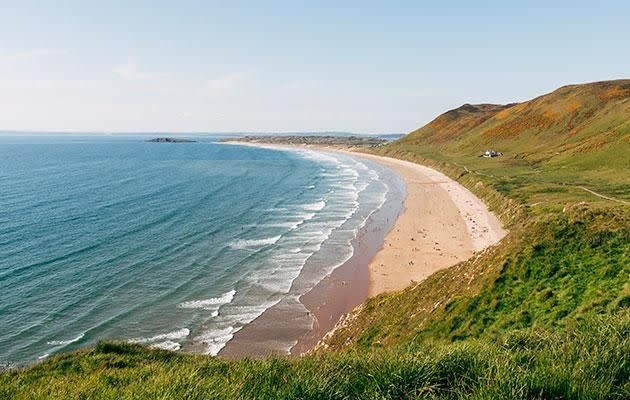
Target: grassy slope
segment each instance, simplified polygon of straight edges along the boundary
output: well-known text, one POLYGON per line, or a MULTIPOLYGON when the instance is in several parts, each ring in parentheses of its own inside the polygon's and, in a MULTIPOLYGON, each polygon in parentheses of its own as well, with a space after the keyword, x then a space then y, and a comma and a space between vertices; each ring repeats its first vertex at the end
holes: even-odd
POLYGON ((513 332, 496 341, 469 340, 446 346, 425 343, 368 352, 324 353, 299 359, 277 358, 230 361, 196 355, 179 354, 161 350, 151 350, 132 344, 101 343, 93 349, 57 356, 24 372, 14 371, 0 375, 0 398, 7 399, 157 399, 391 399, 450 399, 581 398, 588 399, 627 398, 630 388, 628 384, 630 343, 628 336, 630 325, 628 318, 591 319, 557 333, 520 331, 513 332))
POLYGON ((630 192, 627 187, 630 168, 630 80, 619 80, 580 85, 565 86, 551 93, 526 102, 509 106, 467 105, 443 114, 427 125, 413 132, 387 149, 388 154, 428 158, 466 167, 478 174, 481 180, 491 183, 494 188, 523 203, 581 200, 600 202, 597 198, 576 187, 583 186, 609 196, 630 200, 630 192), (504 152, 504 156, 493 159, 480 158, 479 154, 489 148, 504 152))
POLYGON ((630 80, 565 87, 529 102, 509 106, 467 105, 449 112, 401 140, 378 152, 435 166, 467 186, 486 201, 512 230, 501 244, 402 291, 371 298, 327 339, 324 349, 301 359, 270 358, 262 360, 229 361, 145 349, 135 345, 103 343, 94 349, 58 356, 32 368, 0 374, 0 398, 417 398, 628 398, 630 394, 630 207, 589 194, 581 186, 621 200, 629 200, 630 169, 630 80), (478 158, 478 154, 489 147, 506 153, 497 159, 478 158))
POLYGON ((520 226, 516 226, 503 243, 482 253, 470 260, 435 274, 419 284, 413 285, 400 292, 383 295, 369 300, 326 341, 327 347, 340 350, 350 347, 365 349, 433 340, 457 341, 469 338, 495 339, 515 329, 534 329, 557 330, 591 315, 617 315, 630 306, 630 214, 614 208, 590 210, 586 208, 577 208, 558 215, 539 217, 520 226))

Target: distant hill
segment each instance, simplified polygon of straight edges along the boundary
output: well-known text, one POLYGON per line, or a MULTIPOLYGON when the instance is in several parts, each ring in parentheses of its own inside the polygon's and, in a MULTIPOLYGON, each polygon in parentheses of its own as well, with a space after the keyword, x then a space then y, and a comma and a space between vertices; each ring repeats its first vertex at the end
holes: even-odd
POLYGON ((195 142, 194 140, 178 138, 168 137, 158 137, 160 138, 156 138, 148 140, 147 141, 147 142, 160 143, 191 143, 195 142))
POLYGON ((326 136, 299 135, 295 136, 246 136, 238 138, 230 138, 222 140, 226 142, 251 143, 265 144, 288 145, 306 145, 329 146, 356 147, 369 147, 382 145, 388 142, 386 139, 373 136, 326 136))
POLYGON ((417 161, 436 160, 471 171, 481 176, 490 177, 497 190, 523 202, 597 200, 597 196, 588 193, 584 188, 609 197, 630 201, 630 88, 630 79, 564 86, 552 92, 525 102, 502 105, 491 104, 465 105, 442 114, 426 125, 408 134, 384 150, 386 154, 399 157, 418 157, 417 161), (502 152, 502 156, 491 159, 479 159, 480 154, 487 150, 502 152))
POLYGON ((509 158, 525 160, 532 163, 541 162, 553 162, 573 156, 573 162, 585 165, 603 158, 608 162, 628 162, 630 146, 630 80, 615 80, 585 84, 564 86, 552 92, 522 103, 503 105, 486 104, 474 105, 467 104, 442 114, 425 126, 410 133, 401 142, 426 145, 463 155, 468 153, 475 155, 488 147, 504 152, 509 158))

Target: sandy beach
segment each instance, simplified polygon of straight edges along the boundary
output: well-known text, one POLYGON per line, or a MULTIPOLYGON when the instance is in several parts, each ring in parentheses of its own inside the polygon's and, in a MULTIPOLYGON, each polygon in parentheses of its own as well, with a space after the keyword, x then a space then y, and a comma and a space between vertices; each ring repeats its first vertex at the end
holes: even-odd
POLYGON ((298 355, 310 350, 335 324, 340 317, 370 297, 386 292, 399 290, 414 282, 419 282, 435 272, 467 259, 477 252, 498 242, 506 233, 497 217, 488 210, 485 204, 466 188, 438 171, 418 164, 391 158, 338 149, 305 146, 314 150, 341 152, 382 164, 397 173, 405 185, 382 210, 373 214, 353 243, 355 249, 353 257, 334 271, 307 293, 297 298, 292 298, 269 309, 257 319, 237 333, 219 354, 228 357, 264 355, 273 352, 282 352, 281 347, 289 341, 295 342, 290 354, 298 355), (304 306, 304 312, 291 312, 299 302, 304 306))
POLYGON ((369 283, 368 296, 374 296, 384 292, 402 289, 413 281, 419 282, 438 270, 453 265, 470 257, 475 253, 500 241, 507 233, 496 216, 489 211, 485 204, 466 188, 436 170, 414 163, 391 158, 358 153, 354 154, 383 164, 398 172, 406 182, 407 196, 404 203, 405 209, 396 222, 394 227, 385 238, 383 246, 369 264, 369 283))

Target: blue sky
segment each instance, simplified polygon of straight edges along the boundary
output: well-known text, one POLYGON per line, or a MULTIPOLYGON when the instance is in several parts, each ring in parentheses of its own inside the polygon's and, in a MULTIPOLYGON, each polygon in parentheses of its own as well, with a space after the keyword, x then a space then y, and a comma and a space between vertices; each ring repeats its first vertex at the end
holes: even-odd
POLYGON ((109 131, 310 131, 331 130, 373 133, 406 132, 424 124, 443 111, 465 103, 492 102, 501 103, 526 100, 566 84, 630 77, 630 2, 524 1, 511 5, 506 2, 439 2, 270 1, 180 2, 164 1, 126 2, 0 1, 0 130, 109 131))

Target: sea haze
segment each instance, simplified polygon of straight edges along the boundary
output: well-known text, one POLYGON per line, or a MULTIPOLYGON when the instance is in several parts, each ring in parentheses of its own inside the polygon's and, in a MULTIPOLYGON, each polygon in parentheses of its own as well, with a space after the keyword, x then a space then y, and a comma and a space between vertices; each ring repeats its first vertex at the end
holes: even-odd
POLYGON ((379 165, 344 155, 301 150, 282 150, 213 143, 211 138, 201 138, 195 143, 147 143, 146 137, 74 136, 0 136, 0 362, 27 363, 59 352, 92 344, 103 338, 127 340, 173 350, 188 348, 215 355, 235 333, 285 296, 307 261, 315 257, 321 267, 304 290, 308 289, 352 255, 351 241, 368 216, 385 202, 389 188, 379 165))

